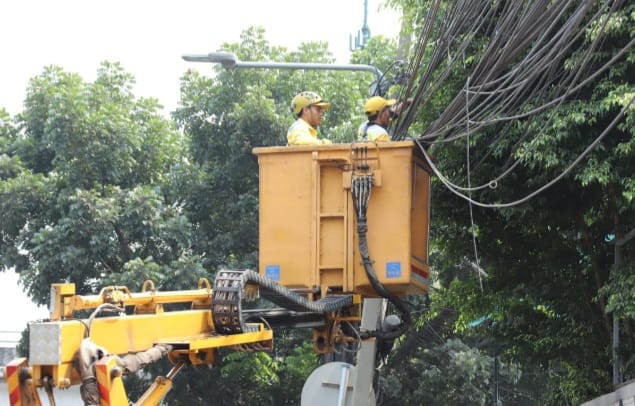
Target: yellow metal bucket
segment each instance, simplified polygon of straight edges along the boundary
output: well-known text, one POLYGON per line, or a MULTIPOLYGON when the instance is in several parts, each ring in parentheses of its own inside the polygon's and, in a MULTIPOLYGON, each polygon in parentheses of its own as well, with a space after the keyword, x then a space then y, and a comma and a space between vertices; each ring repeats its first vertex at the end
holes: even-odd
POLYGON ((373 178, 373 185, 367 211, 369 253, 379 281, 395 295, 420 294, 427 290, 429 273, 428 247, 430 194, 430 172, 416 145, 408 140, 399 142, 339 144, 316 146, 270 147, 253 149, 259 161, 259 272, 287 287, 313 292, 330 293, 357 293, 369 297, 377 297, 367 277, 359 254, 354 207, 351 197, 351 180, 361 148, 373 178))

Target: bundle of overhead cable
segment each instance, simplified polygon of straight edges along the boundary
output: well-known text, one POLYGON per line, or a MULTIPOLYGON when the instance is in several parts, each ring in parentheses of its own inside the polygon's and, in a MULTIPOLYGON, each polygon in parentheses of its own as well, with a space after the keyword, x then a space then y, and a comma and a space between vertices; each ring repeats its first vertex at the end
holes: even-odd
POLYGON ((472 191, 494 187, 522 161, 518 150, 530 150, 547 131, 558 110, 606 76, 612 66, 625 60, 635 46, 635 39, 626 34, 622 43, 610 43, 612 53, 598 62, 597 56, 609 40, 611 25, 630 15, 633 7, 625 0, 606 1, 576 0, 527 0, 523 1, 487 0, 459 0, 448 2, 433 0, 423 16, 410 16, 418 34, 406 66, 406 80, 398 90, 400 99, 412 98, 413 102, 393 125, 393 140, 411 138, 417 142, 439 179, 454 193, 482 207, 506 207, 522 203, 554 184, 586 156, 624 117, 625 112, 633 105, 634 98, 630 93, 620 110, 587 147, 560 175, 528 195, 511 202, 500 204, 481 203, 470 198, 472 191), (481 161, 498 148, 511 129, 518 134, 506 151, 508 157, 500 172, 483 185, 473 187, 469 184, 462 186, 455 184, 438 169, 430 156, 458 141, 470 148, 470 141, 483 134, 478 140, 481 161), (421 112, 438 110, 438 100, 447 100, 440 114, 427 122, 421 129, 421 112))

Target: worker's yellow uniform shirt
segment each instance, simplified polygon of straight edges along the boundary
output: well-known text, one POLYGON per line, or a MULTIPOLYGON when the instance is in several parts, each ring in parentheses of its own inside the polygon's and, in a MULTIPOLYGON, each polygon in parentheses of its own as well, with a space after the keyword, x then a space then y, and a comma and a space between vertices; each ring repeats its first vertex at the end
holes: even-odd
POLYGON ((288 131, 287 136, 288 145, 314 145, 331 144, 332 142, 327 139, 317 139, 317 130, 301 118, 299 118, 291 125, 288 131))
POLYGON ((358 133, 358 140, 363 141, 365 140, 377 142, 386 142, 391 141, 391 137, 388 133, 385 128, 377 124, 371 124, 370 126, 368 122, 364 122, 359 126, 358 133))

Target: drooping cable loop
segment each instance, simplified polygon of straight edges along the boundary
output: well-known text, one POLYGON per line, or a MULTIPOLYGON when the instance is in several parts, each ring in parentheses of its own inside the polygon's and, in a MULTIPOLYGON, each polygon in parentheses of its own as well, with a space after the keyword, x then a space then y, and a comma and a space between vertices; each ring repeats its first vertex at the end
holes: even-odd
MULTIPOLYGON (((456 141, 469 137, 480 164, 488 165, 487 158, 501 160, 500 170, 479 185, 465 185, 465 180, 459 182, 445 177, 441 181, 454 192, 471 200, 470 192, 496 187, 536 151, 564 108, 582 91, 608 74, 611 67, 624 60, 635 47, 635 39, 625 39, 619 44, 612 44, 612 54, 601 61, 597 60, 598 51, 607 40, 613 19, 619 18, 627 3, 623 0, 523 0, 511 2, 502 0, 459 0, 449 3, 436 0, 431 2, 424 17, 412 22, 418 33, 406 71, 410 75, 400 94, 400 98, 410 98, 414 101, 394 122, 391 129, 393 140, 414 139, 429 153, 456 146, 456 141), (414 123, 420 124, 422 115, 445 97, 446 101, 441 113, 423 126, 415 129, 414 123), (444 92, 452 91, 453 83, 464 83, 470 77, 469 84, 448 97, 444 92), (512 142, 505 136, 513 131, 518 134, 512 142)), ((505 203, 492 203, 483 207, 505 207, 505 203)), ((509 204, 514 205, 527 199, 519 199, 509 204)), ((615 128, 615 121, 610 121, 609 127, 615 128)), ((606 127, 597 132, 605 134, 606 127)))

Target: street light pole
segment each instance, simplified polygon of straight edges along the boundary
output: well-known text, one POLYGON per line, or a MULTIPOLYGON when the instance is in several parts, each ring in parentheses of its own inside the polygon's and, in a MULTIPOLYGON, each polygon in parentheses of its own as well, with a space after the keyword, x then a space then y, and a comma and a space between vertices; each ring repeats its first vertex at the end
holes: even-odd
MULTIPOLYGON (((212 52, 208 54, 188 54, 181 56, 185 61, 194 62, 203 62, 220 64, 224 69, 245 68, 278 69, 292 69, 323 70, 346 71, 357 71, 370 72, 374 74, 377 79, 374 84, 381 94, 383 88, 380 84, 384 81, 384 74, 376 67, 371 65, 357 64, 338 64, 316 63, 298 63, 276 62, 251 62, 239 61, 234 53, 227 52, 212 52)), ((375 91, 370 92, 375 94, 375 91)))

